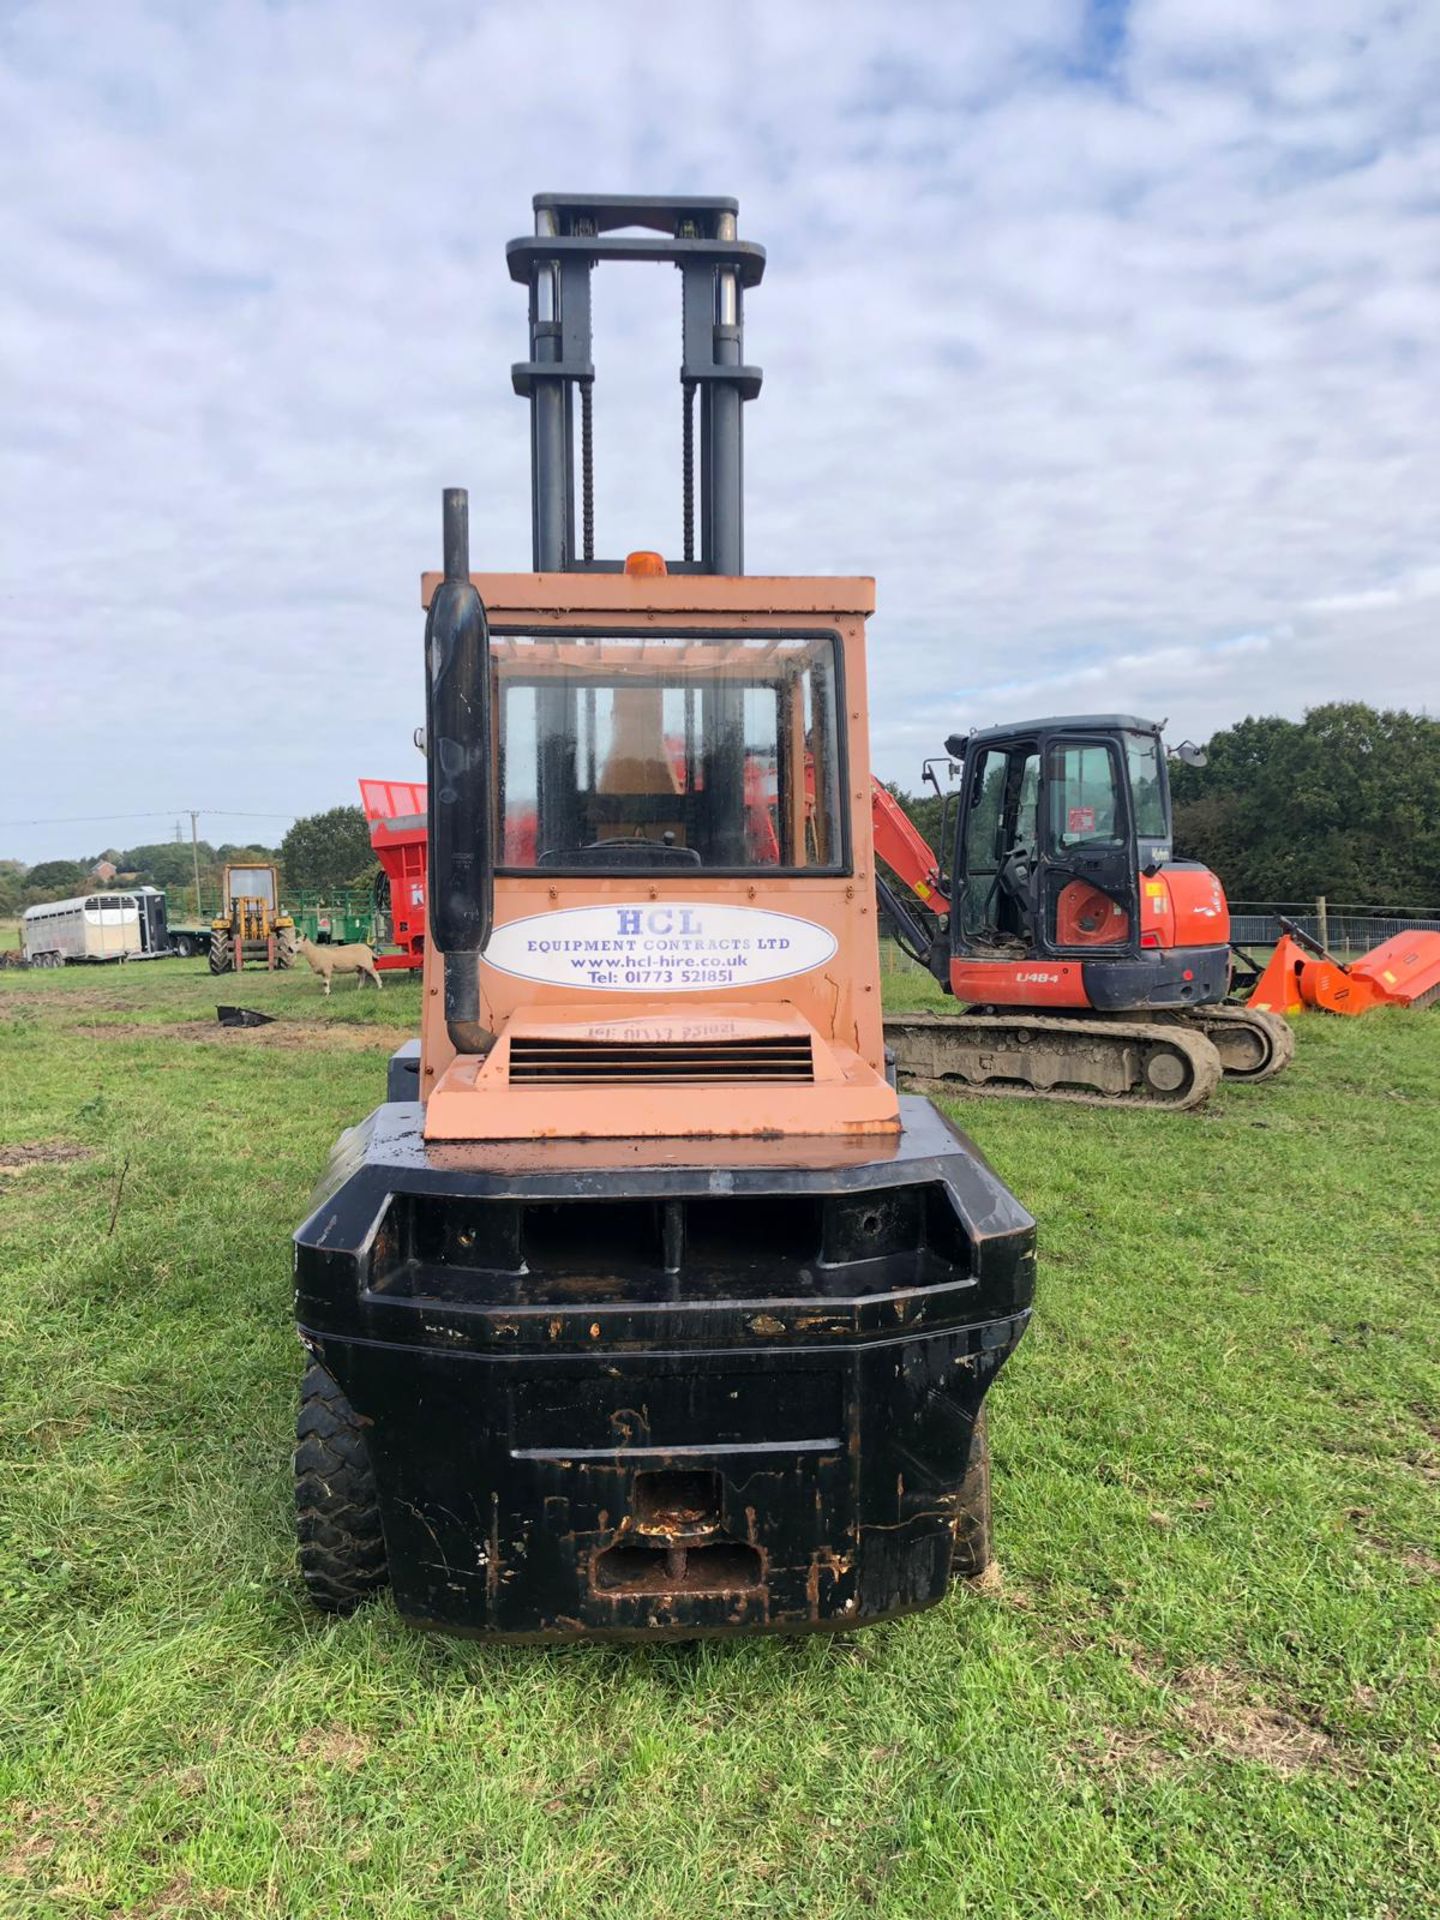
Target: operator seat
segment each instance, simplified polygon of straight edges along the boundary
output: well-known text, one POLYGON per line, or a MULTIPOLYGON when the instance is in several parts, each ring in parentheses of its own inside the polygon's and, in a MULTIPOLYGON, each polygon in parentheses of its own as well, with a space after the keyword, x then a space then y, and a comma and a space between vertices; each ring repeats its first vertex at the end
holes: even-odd
POLYGON ((1002 858, 997 876, 999 897, 997 904, 1001 930, 1021 938, 1029 949, 1034 947, 1035 918, 1033 848, 1021 842, 1009 849, 1002 858))

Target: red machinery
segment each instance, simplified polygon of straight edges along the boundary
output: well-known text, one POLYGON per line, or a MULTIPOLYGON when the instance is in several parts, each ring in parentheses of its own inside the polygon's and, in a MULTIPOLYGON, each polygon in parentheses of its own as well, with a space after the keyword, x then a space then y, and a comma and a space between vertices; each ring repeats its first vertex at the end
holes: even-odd
POLYGON ((1394 1005, 1422 1008, 1440 1001, 1440 934, 1420 929, 1399 933, 1348 965, 1337 960, 1292 921, 1280 916, 1282 936, 1246 1000, 1250 1007, 1290 1016, 1311 1008, 1346 1016, 1360 1015, 1379 1005, 1394 1005))
POLYGON ((902 944, 963 1007, 953 1015, 896 1014, 884 1023, 900 1074, 922 1084, 952 1083, 968 1091, 1174 1108, 1198 1106, 1223 1075, 1258 1080, 1281 1070, 1293 1055, 1293 1037, 1282 1019, 1267 1011, 1227 1004, 1230 981, 1229 913, 1220 881, 1202 865, 1174 859, 1165 757, 1157 724, 1124 714, 1043 719, 988 729, 945 742, 961 781, 944 833, 944 866, 883 789, 874 794, 876 853, 924 905, 919 917, 877 876, 881 909, 902 944))
POLYGON ((362 806, 369 824, 371 844, 382 867, 383 880, 377 888, 377 906, 390 917, 390 944, 399 950, 376 954, 376 966, 382 970, 413 970, 422 966, 426 931, 427 793, 425 784, 362 779, 359 783, 362 806))

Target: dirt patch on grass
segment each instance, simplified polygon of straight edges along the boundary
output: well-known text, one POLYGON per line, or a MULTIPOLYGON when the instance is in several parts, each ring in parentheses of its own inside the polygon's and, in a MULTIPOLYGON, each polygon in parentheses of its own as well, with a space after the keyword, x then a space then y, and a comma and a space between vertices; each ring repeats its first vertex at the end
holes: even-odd
POLYGON ((67 1809, 51 1805, 30 1805, 23 1801, 9 1803, 4 1812, 14 1831, 13 1841, 0 1857, 0 1877, 35 1885, 35 1876, 51 1862, 63 1839, 83 1831, 93 1831, 102 1817, 102 1804, 97 1796, 87 1796, 82 1805, 67 1809))
POLYGON ((198 1888, 189 1873, 182 1869, 171 1878, 166 1886, 140 1903, 125 1910, 132 1920, 178 1920, 178 1916, 203 1912, 208 1914, 221 1911, 229 1906, 232 1896, 231 1889, 215 1887, 198 1888))
POLYGON ((300 1738, 296 1750, 298 1756, 354 1771, 364 1764, 372 1752, 372 1742, 348 1728, 335 1726, 311 1729, 300 1738))
POLYGON ((18 1838, 0 1858, 0 1875, 13 1880, 29 1881, 36 1870, 48 1862, 54 1853, 58 1842, 53 1832, 32 1827, 18 1838))
POLYGON ((1203 1665, 1181 1673, 1172 1683, 1175 1716, 1189 1734, 1227 1757, 1260 1762, 1287 1776, 1315 1767, 1332 1767, 1340 1763, 1338 1743, 1322 1728, 1283 1708, 1253 1701, 1242 1677, 1203 1665))
POLYGON ((8 992, 4 1004, 13 1007, 22 1007, 28 1011, 52 1013, 63 1018, 78 1010, 103 1010, 109 1012, 140 1012, 147 1003, 143 997, 124 996, 103 988, 68 989, 60 993, 39 989, 16 988, 8 992))
MULTIPOLYGON (((1440 1481, 1440 1445, 1407 1448, 1404 1455, 1405 1461, 1429 1481, 1440 1481)), ((1412 1406, 1411 1411, 1423 1431, 1432 1442, 1440 1443, 1440 1422, 1427 1406, 1412 1406)))
POLYGON ((1177 1671, 1168 1670, 1156 1656, 1117 1639, 1107 1643, 1142 1681, 1157 1692, 1164 1719, 1139 1728, 1106 1729, 1103 1740, 1082 1740, 1076 1755, 1091 1771, 1148 1781, 1184 1767, 1202 1752, 1264 1764, 1286 1778, 1310 1769, 1342 1769, 1350 1762, 1339 1741, 1321 1726, 1296 1711, 1257 1698, 1255 1681, 1232 1669, 1203 1665, 1177 1671), (1172 1737, 1168 1748, 1162 1741, 1168 1729, 1172 1737))
MULTIPOLYGON (((97 1797, 88 1795, 82 1804, 70 1807, 13 1805, 7 1809, 17 1832, 12 1845, 0 1855, 0 1881, 20 1882, 20 1891, 36 1896, 43 1892, 84 1897, 85 1889, 77 1882, 57 1886, 57 1873, 65 1869, 61 1848, 80 1837, 93 1841, 97 1833, 114 1825, 114 1818, 97 1797)), ((170 1916, 223 1912, 234 1898, 231 1888, 198 1886, 184 1868, 173 1870, 165 1885, 138 1902, 125 1904, 123 1911, 132 1920, 169 1920, 170 1916)), ((164 1874, 170 1865, 154 1846, 140 1849, 140 1859, 164 1874)), ((120 1912, 113 1899, 98 1895, 82 1909, 85 1913, 120 1912)))
POLYGON ((51 1141, 47 1142, 25 1142, 0 1145, 0 1175, 16 1175, 40 1166, 70 1163, 94 1157, 94 1149, 73 1142, 51 1141))
POLYGON ((1347 1509, 1346 1518, 1359 1527, 1358 1540, 1361 1550, 1399 1561, 1404 1567, 1427 1581, 1440 1578, 1440 1558, 1425 1550, 1414 1546, 1400 1545, 1366 1530, 1362 1524, 1373 1516, 1373 1509, 1367 1507, 1347 1509))
POLYGON ((79 1038, 104 1041, 157 1041, 196 1043, 246 1048, 265 1047, 292 1050, 349 1051, 383 1049, 389 1053, 417 1036, 413 1030, 360 1024, 310 1023, 277 1019, 274 1024, 247 1028, 225 1028, 216 1021, 201 1020, 169 1023, 95 1024, 74 1027, 70 1031, 79 1038))
POLYGON ((1088 1772, 1120 1777, 1131 1782, 1150 1783, 1175 1772, 1179 1759, 1173 1751, 1168 1751, 1160 1744, 1160 1730, 1153 1728, 1106 1728, 1099 1737, 1081 1739, 1076 1749, 1076 1756, 1088 1772))

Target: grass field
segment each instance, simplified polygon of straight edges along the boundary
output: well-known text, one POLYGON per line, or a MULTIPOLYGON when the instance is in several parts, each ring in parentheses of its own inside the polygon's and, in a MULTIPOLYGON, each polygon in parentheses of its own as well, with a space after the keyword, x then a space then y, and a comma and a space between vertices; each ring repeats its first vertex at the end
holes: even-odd
MULTIPOLYGON (((339 1623, 307 1611, 293 1573, 288 1454, 299 1354, 291 1327, 287 1241, 334 1135, 380 1098, 385 1052, 418 1015, 414 983, 322 1001, 309 975, 213 983, 199 962, 0 978, 0 1346, 5 1370, 0 1415, 0 1914, 662 1920, 716 1916, 1421 1916, 1440 1898, 1440 1662, 1436 1636, 1440 1470, 1440 1014, 1305 1023, 1293 1072, 1271 1088, 1226 1088, 1203 1114, 1159 1117, 996 1101, 953 1108, 1042 1225, 1037 1318, 992 1398, 1000 1575, 931 1613, 851 1637, 642 1649, 497 1650, 417 1636, 382 1601, 339 1623), (213 1025, 217 997, 288 1016, 277 1028, 226 1035, 213 1025)), ((896 973, 886 988, 913 1000, 924 982, 896 973)))

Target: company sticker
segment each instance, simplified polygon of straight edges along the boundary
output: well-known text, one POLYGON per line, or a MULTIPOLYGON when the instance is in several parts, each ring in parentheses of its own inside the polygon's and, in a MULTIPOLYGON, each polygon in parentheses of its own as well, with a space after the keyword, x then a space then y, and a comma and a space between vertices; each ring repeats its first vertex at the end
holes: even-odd
POLYGON ((788 978, 826 964, 838 947, 829 929, 798 917, 764 910, 694 902, 649 902, 566 909, 510 921, 495 930, 482 956, 486 964, 512 976, 544 984, 611 992, 697 992, 744 988, 788 978))

